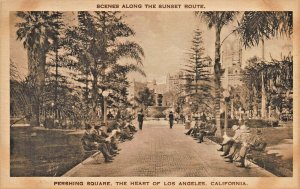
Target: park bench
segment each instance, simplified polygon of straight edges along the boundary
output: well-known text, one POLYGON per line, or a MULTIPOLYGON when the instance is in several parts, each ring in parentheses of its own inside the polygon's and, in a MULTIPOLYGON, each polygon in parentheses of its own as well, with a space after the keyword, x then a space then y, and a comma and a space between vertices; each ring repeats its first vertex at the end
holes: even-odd
POLYGON ((207 138, 207 141, 212 141, 212 137, 214 137, 216 133, 217 129, 213 129, 215 130, 211 130, 207 133, 206 134, 203 138, 204 142, 207 138))
POLYGON ((264 168, 265 168, 265 162, 264 160, 267 153, 266 148, 267 144, 266 142, 262 142, 259 147, 255 147, 257 148, 250 147, 246 155, 245 160, 245 167, 249 168, 251 164, 252 163, 256 164, 258 163, 255 161, 259 159, 262 163, 261 167, 264 168))

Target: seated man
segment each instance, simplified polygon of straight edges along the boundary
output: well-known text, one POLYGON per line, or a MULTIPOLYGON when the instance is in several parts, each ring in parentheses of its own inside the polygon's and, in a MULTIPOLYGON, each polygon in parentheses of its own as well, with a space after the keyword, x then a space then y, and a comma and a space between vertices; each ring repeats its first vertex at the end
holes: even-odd
POLYGON ((220 155, 223 156, 227 156, 229 152, 231 147, 234 143, 234 141, 238 139, 240 136, 239 126, 238 125, 234 125, 233 124, 232 129, 235 133, 233 137, 228 137, 225 132, 223 137, 223 141, 221 145, 221 148, 217 150, 219 151, 223 151, 224 153, 220 155))
POLYGON ((198 120, 196 119, 193 125, 193 122, 191 122, 191 126, 188 132, 184 133, 187 135, 191 135, 190 134, 194 133, 195 130, 198 126, 198 120))
POLYGON ((198 135, 199 142, 197 143, 201 143, 205 141, 203 139, 204 137, 205 136, 211 136, 215 135, 215 134, 217 130, 217 128, 215 124, 212 124, 210 129, 208 130, 201 130, 199 136, 198 135))
POLYGON ((113 121, 109 123, 107 130, 107 132, 103 130, 103 135, 107 135, 110 139, 111 137, 111 145, 114 150, 116 150, 120 151, 120 150, 117 145, 117 140, 119 136, 120 130, 118 127, 118 123, 117 121, 113 121))
POLYGON ((106 125, 104 124, 100 125, 97 125, 93 128, 95 128, 94 133, 95 141, 99 142, 100 143, 105 143, 106 146, 109 152, 112 156, 116 156, 114 155, 118 154, 118 151, 113 149, 111 143, 111 138, 105 133, 103 127, 106 125))
POLYGON ((191 136, 194 136, 192 137, 197 138, 201 130, 205 129, 206 127, 206 123, 202 121, 197 118, 195 119, 197 120, 195 126, 195 127, 192 132, 191 136))
POLYGON ((244 142, 240 150, 238 155, 238 159, 235 161, 240 163, 236 166, 238 167, 245 167, 245 158, 249 150, 263 151, 265 148, 267 144, 261 135, 263 135, 262 134, 261 130, 257 130, 257 134, 250 138, 249 143, 244 142))
POLYGON ((132 123, 130 119, 128 119, 125 127, 128 127, 131 133, 137 132, 137 130, 133 124, 132 123))
POLYGON ((92 129, 92 127, 88 124, 87 124, 85 129, 86 129, 84 134, 81 140, 82 140, 82 142, 84 150, 88 151, 97 150, 101 151, 105 159, 105 162, 108 163, 113 159, 110 155, 106 146, 104 142, 105 141, 100 142, 95 140, 95 133, 92 129))
POLYGON ((123 141, 128 140, 126 139, 132 140, 133 138, 133 136, 130 132, 129 128, 128 127, 124 127, 126 126, 126 122, 122 121, 120 121, 119 124, 118 128, 120 129, 120 140, 123 141))
POLYGON ((245 125, 242 125, 239 130, 240 134, 238 138, 234 140, 234 143, 233 143, 227 156, 225 156, 225 158, 229 159, 225 161, 229 162, 233 162, 233 158, 234 159, 236 154, 238 154, 243 144, 249 143, 248 142, 251 136, 249 128, 245 125))

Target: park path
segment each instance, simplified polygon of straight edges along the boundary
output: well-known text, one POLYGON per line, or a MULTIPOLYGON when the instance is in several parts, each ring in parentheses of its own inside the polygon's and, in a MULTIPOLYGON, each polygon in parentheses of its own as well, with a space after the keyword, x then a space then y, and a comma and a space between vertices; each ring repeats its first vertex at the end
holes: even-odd
POLYGON ((80 164, 69 171, 63 176, 74 177, 264 177, 273 176, 272 174, 259 167, 252 165, 250 169, 238 168, 234 164, 225 162, 217 150, 218 146, 214 143, 210 141, 206 141, 201 144, 197 143, 193 138, 185 135, 186 131, 182 125, 175 125, 173 129, 169 129, 167 121, 145 121, 143 130, 136 133, 133 140, 124 142, 119 145, 122 150, 112 163, 106 164, 101 159, 100 163, 90 158, 86 160, 84 164, 80 164))

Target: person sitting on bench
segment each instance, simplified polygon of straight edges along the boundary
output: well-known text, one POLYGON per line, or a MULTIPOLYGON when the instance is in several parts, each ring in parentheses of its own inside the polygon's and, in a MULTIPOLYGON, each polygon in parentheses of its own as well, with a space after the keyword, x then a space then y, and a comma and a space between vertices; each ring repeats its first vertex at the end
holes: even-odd
POLYGON ((105 159, 106 164, 107 163, 112 162, 110 161, 114 159, 112 157, 109 153, 107 147, 104 142, 106 141, 102 141, 102 142, 96 140, 95 133, 92 129, 91 125, 87 124, 85 128, 85 132, 81 140, 83 145, 84 150, 88 151, 99 150, 103 155, 105 159))
POLYGON ((227 156, 229 153, 231 147, 234 143, 235 140, 238 140, 239 136, 240 138, 240 133, 239 128, 241 128, 237 125, 233 125, 232 128, 233 132, 235 133, 233 137, 228 137, 226 133, 223 135, 223 141, 221 145, 221 148, 217 150, 219 151, 223 151, 224 152, 220 155, 223 156, 227 156))
POLYGON ((227 159, 226 162, 233 162, 233 160, 237 154, 238 154, 240 150, 243 145, 247 145, 247 142, 248 144, 251 137, 250 131, 248 127, 245 124, 241 126, 239 130, 240 134, 240 136, 236 139, 231 147, 229 152, 227 156, 223 156, 227 159))
POLYGON ((122 150, 118 147, 117 141, 120 133, 120 129, 118 127, 119 122, 118 124, 118 122, 114 120, 115 121, 113 121, 109 123, 106 131, 104 130, 102 131, 103 135, 106 135, 110 137, 111 139, 111 145, 114 150, 118 150, 118 151, 122 150))
POLYGON ((198 144, 199 143, 205 142, 204 141, 204 136, 214 136, 217 130, 217 128, 215 124, 211 124, 211 126, 210 130, 204 130, 200 131, 198 138, 199 140, 198 144))
POLYGON ((137 132, 137 130, 133 124, 132 123, 131 119, 127 119, 127 122, 125 127, 128 127, 131 133, 137 132))
POLYGON ((117 153, 118 155, 118 151, 114 149, 113 148, 111 143, 111 139, 104 131, 103 127, 105 127, 105 124, 103 123, 100 125, 93 126, 95 127, 94 132, 95 140, 100 143, 105 143, 110 154, 110 155, 115 156, 116 156, 117 153))
POLYGON ((262 151, 265 149, 267 144, 261 135, 262 135, 262 131, 261 130, 257 130, 256 135, 255 135, 250 139, 249 143, 243 143, 243 144, 240 150, 238 155, 239 155, 237 160, 235 161, 238 162, 240 163, 236 166, 238 167, 245 167, 245 158, 249 151, 249 150, 262 151))
POLYGON ((208 129, 208 124, 205 122, 200 120, 194 129, 191 135, 196 139, 197 139, 201 131, 204 131, 208 129))
POLYGON ((199 127, 198 126, 198 120, 196 117, 194 124, 191 124, 191 126, 188 132, 184 133, 187 135, 192 135, 190 134, 194 133, 195 128, 199 127))

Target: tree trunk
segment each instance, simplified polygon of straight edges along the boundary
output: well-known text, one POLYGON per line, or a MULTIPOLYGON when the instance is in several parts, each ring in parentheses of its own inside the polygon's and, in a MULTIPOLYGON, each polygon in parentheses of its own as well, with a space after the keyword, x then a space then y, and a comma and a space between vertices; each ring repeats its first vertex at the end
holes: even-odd
POLYGON ((215 112, 216 126, 218 129, 216 134, 219 136, 222 136, 221 124, 220 115, 220 100, 221 96, 220 92, 221 82, 220 80, 221 76, 221 72, 220 53, 220 49, 221 47, 220 42, 220 38, 221 28, 216 28, 216 32, 215 51, 215 63, 214 67, 215 81, 215 112))
POLYGON ((263 71, 262 73, 262 77, 261 75, 262 79, 262 85, 261 94, 262 92, 261 97, 261 116, 263 119, 266 118, 266 93, 264 83, 263 71))
POLYGON ((46 58, 46 54, 44 50, 39 50, 39 52, 36 52, 35 57, 34 54, 29 50, 27 51, 28 55, 28 58, 29 74, 31 77, 32 81, 34 85, 35 91, 31 91, 34 93, 34 97, 32 103, 32 117, 30 121, 32 127, 33 126, 39 126, 40 124, 40 106, 42 102, 41 99, 43 88, 45 84, 45 70, 46 58))
POLYGON ((93 112, 96 113, 97 102, 98 96, 98 75, 96 71, 97 70, 93 71, 92 75, 93 75, 92 87, 93 91, 93 103, 92 108, 93 106, 93 112))
POLYGON ((57 107, 58 97, 58 48, 56 48, 55 55, 55 96, 54 103, 55 119, 59 118, 58 117, 57 109, 58 105, 57 107))

